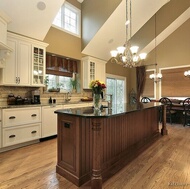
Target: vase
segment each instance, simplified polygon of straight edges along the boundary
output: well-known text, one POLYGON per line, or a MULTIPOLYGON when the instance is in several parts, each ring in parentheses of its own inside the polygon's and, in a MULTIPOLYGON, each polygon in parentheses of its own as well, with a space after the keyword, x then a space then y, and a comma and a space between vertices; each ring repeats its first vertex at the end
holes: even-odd
POLYGON ((99 111, 101 107, 102 103, 102 101, 101 94, 94 94, 93 98, 94 110, 95 110, 99 111))

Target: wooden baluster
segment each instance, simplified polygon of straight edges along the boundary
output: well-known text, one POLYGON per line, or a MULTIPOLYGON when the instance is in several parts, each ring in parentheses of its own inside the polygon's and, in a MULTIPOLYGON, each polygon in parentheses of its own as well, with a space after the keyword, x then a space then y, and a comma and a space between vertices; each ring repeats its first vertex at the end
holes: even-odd
POLYGON ((167 129, 166 128, 166 105, 163 105, 162 108, 162 125, 161 134, 163 135, 167 135, 168 133, 167 129))
POLYGON ((102 153, 101 146, 101 119, 93 119, 92 122, 92 133, 93 137, 92 142, 92 171, 91 184, 91 188, 94 189, 102 189, 102 183, 101 166, 101 151, 102 153))

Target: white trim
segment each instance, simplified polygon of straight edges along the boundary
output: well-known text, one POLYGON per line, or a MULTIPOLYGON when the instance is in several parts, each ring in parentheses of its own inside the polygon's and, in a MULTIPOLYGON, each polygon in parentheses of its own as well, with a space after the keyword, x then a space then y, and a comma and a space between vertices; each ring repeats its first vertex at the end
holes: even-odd
MULTIPOLYGON (((77 22, 76 30, 77 28, 77 33, 74 33, 70 31, 65 29, 65 28, 57 26, 58 25, 53 24, 53 21, 52 23, 52 27, 53 27, 60 30, 75 36, 81 38, 81 10, 76 7, 68 2, 66 1, 65 1, 61 8, 62 9, 66 8, 65 7, 72 10, 72 11, 76 13, 77 17, 77 21, 76 24, 77 22)), ((61 14, 62 17, 64 17, 64 14, 61 14)), ((56 18, 55 16, 54 20, 56 18)))
POLYGON ((55 28, 69 34, 79 38, 81 38, 81 35, 80 34, 76 34, 64 29, 64 28, 59 27, 53 24, 51 25, 54 29, 55 28))
MULTIPOLYGON (((156 89, 156 83, 154 81, 154 98, 152 99, 156 99, 156 91, 157 87, 156 89)), ((156 69, 155 68, 153 69, 147 69, 146 72, 150 71, 154 71, 154 75, 156 73, 156 69)))

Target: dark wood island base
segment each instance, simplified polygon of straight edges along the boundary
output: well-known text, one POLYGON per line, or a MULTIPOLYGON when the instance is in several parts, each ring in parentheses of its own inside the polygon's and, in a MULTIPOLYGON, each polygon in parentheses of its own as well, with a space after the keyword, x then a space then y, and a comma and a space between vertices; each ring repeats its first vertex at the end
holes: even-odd
MULTIPOLYGON (((102 189, 102 182, 110 177, 117 172, 149 146, 160 135, 159 128, 159 110, 162 106, 164 112, 164 107, 157 103, 150 103, 148 104, 141 104, 134 108, 130 108, 126 105, 125 111, 119 113, 113 112, 110 114, 106 108, 100 115, 94 115, 93 109, 86 108, 65 110, 58 110, 54 112, 58 114, 58 160, 56 168, 56 172, 58 173, 76 185, 80 186, 91 180, 91 188, 96 189, 102 189)), ((167 134, 166 125, 163 123, 162 134, 167 134)))

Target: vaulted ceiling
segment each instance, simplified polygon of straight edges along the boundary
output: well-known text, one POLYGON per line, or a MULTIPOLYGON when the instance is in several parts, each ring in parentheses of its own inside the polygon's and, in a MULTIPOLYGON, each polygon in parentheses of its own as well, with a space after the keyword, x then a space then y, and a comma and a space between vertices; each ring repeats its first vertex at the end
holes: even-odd
MULTIPOLYGON (((37 39, 43 41, 50 28, 54 18, 62 4, 63 4, 65 0, 4 0, 0 0, 0 12, 2 11, 9 16, 11 21, 8 25, 8 30, 17 33, 37 39)), ((109 52, 119 46, 123 45, 126 39, 126 30, 125 26, 126 18, 126 0, 123 0, 113 13, 101 27, 93 38, 83 50, 82 53, 105 60, 109 60, 110 56, 109 52)), ((132 18, 132 37, 160 8, 171 0, 136 0, 132 2, 131 10, 132 18)), ((172 23, 163 31, 159 34, 158 39, 158 44, 163 40, 172 32, 177 28, 185 21, 190 17, 190 8, 182 14, 172 23)), ((148 53, 150 52, 154 45, 153 40, 142 49, 148 53)), ((82 3, 82 0, 76 0, 82 3)))
MULTIPOLYGON (((83 49, 82 53, 97 57, 98 57, 104 60, 109 60, 111 56, 110 51, 115 49, 119 46, 123 45, 126 39, 126 28, 125 24, 126 20, 126 2, 127 1, 123 0, 117 8, 100 29, 87 46, 83 49)), ((170 0, 136 0, 131 2, 132 27, 131 32, 132 30, 131 37, 132 37, 139 31, 156 12, 170 1, 170 0)), ((190 18, 190 8, 184 12, 167 27, 157 36, 157 45, 160 43, 179 27, 188 19, 190 18)), ((141 52, 149 53, 155 46, 155 41, 154 43, 155 37, 149 43, 144 46, 140 48, 141 52)), ((154 36, 154 30, 153 33, 154 36)), ((128 38, 129 40, 129 35, 128 38)))

